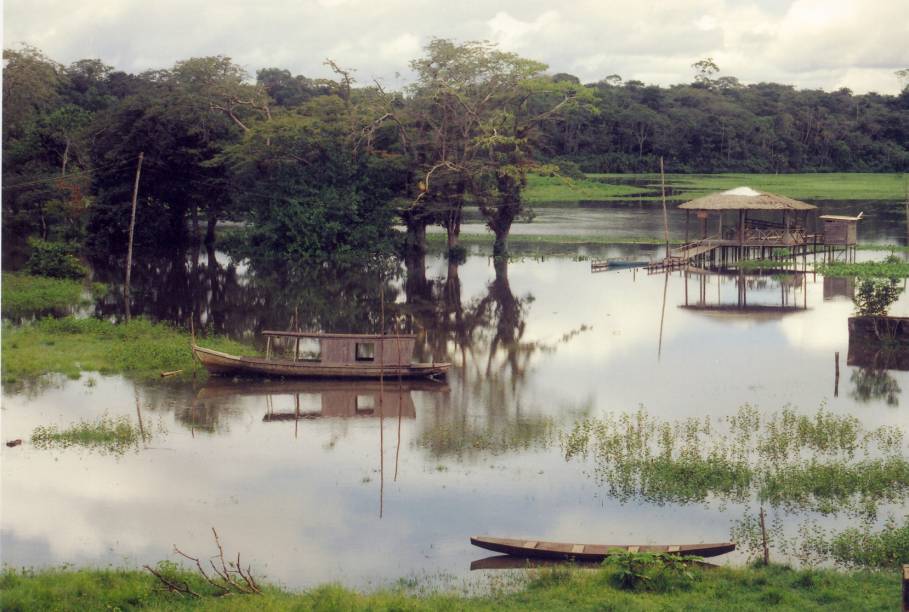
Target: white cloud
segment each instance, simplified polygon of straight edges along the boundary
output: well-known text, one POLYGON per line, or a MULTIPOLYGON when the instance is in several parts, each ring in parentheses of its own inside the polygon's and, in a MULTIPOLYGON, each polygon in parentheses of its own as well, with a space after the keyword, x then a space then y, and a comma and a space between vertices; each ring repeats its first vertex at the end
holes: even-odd
POLYGON ((156 2, 85 0, 76 12, 63 0, 9 0, 4 7, 4 34, 7 47, 21 41, 32 43, 65 64, 84 57, 98 57, 130 72, 167 66, 191 56, 226 54, 251 70, 277 65, 308 76, 329 76, 322 63, 327 56, 356 70, 361 83, 407 71, 407 64, 431 37, 497 41, 503 48, 549 64, 553 72, 573 72, 585 81, 597 81, 610 73, 664 85, 692 80, 691 63, 711 55, 726 75, 738 76, 744 82, 773 81, 830 89, 847 86, 858 92, 873 90, 893 94, 900 88, 893 71, 909 66, 909 28, 905 0, 680 0, 664 4, 585 0, 568 0, 557 5, 541 0, 453 3, 434 0, 365 2, 361 0, 260 0, 256 3, 228 0, 216 4, 200 0, 160 0, 156 2))

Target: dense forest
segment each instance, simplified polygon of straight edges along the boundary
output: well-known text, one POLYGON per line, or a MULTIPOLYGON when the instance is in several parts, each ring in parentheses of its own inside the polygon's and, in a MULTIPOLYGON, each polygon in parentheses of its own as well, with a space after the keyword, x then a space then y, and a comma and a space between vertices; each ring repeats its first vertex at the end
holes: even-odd
POLYGON ((260 69, 254 78, 225 56, 191 58, 164 69, 129 75, 93 58, 63 66, 31 46, 3 51, 3 243, 6 266, 15 253, 84 251, 118 258, 126 249, 132 197, 142 153, 136 224, 136 249, 162 249, 194 237, 212 244, 220 221, 244 221, 234 249, 265 264, 311 260, 362 261, 363 257, 425 248, 425 230, 431 224, 446 228, 451 251, 456 252, 464 207, 476 207, 495 236, 495 253, 504 253, 511 224, 524 212, 522 193, 529 172, 557 173, 653 171, 662 156, 669 172, 909 171, 909 86, 896 96, 807 90, 771 83, 747 85, 723 75, 710 58, 692 64, 694 82, 665 88, 610 76, 590 85, 487 43, 459 43, 435 38, 410 65, 415 80, 402 91, 388 91, 379 82, 357 83, 354 71, 328 60, 334 79, 312 79, 281 68, 260 69), (404 239, 391 229, 397 224, 408 228, 404 239))

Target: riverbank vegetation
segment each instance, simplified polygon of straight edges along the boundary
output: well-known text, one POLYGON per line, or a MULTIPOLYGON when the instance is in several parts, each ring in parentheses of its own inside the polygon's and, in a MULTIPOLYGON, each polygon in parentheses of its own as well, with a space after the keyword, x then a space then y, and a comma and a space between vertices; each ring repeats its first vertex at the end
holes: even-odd
MULTIPOLYGON (((205 376, 204 368, 196 368, 190 348, 190 335, 164 323, 154 323, 144 319, 135 319, 127 323, 117 324, 93 318, 79 319, 70 316, 62 318, 45 318, 30 324, 4 327, 2 337, 2 382, 6 384, 50 373, 57 373, 76 379, 84 371, 94 371, 102 373, 124 373, 137 378, 155 378, 163 371, 183 370, 180 377, 205 376)), ((199 339, 202 345, 236 354, 256 354, 252 347, 219 337, 199 339)))
POLYGON ((53 278, 15 273, 2 273, 2 315, 4 319, 16 320, 46 314, 65 314, 73 308, 91 304, 95 298, 101 297, 106 291, 106 285, 99 283, 88 284, 79 280, 53 278))
POLYGON ((683 576, 624 582, 625 569, 614 563, 595 570, 557 567, 528 571, 511 589, 473 596, 441 593, 416 595, 402 589, 382 590, 363 594, 334 584, 294 593, 275 586, 262 586, 263 594, 219 596, 219 592, 196 573, 181 570, 169 563, 156 567, 170 579, 189 586, 199 597, 170 592, 149 572, 109 569, 88 569, 4 570, 0 577, 0 605, 5 610, 124 609, 163 610, 437 610, 600 610, 604 609, 631 610, 675 609, 719 610, 827 610, 832 609, 893 610, 900 598, 900 584, 897 572, 795 570, 779 565, 736 569, 687 567, 683 576))
MULTIPOLYGON (((727 190, 742 186, 810 201, 853 200, 875 200, 900 201, 906 197, 909 178, 905 173, 838 173, 821 172, 815 173, 780 174, 750 174, 730 173, 708 174, 666 174, 665 179, 668 194, 666 198, 676 200, 689 200, 711 192, 727 190)), ((660 198, 661 180, 659 174, 647 173, 643 174, 588 174, 587 179, 618 185, 635 185, 651 199, 656 200, 660 198)))

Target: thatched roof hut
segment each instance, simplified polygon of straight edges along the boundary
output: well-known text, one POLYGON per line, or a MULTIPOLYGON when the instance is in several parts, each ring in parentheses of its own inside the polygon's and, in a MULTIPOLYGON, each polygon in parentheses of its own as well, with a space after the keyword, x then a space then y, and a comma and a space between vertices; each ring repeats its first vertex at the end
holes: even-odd
POLYGON ((816 206, 783 196, 755 190, 749 187, 740 187, 722 192, 700 197, 680 205, 679 209, 705 211, 728 211, 757 210, 780 211, 804 211, 815 210, 816 206))

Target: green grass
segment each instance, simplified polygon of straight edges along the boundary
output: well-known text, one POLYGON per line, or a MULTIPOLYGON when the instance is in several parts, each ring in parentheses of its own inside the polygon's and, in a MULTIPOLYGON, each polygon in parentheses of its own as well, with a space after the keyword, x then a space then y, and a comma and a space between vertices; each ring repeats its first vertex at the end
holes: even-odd
MULTIPOLYGON (((62 314, 71 308, 92 303, 86 292, 86 284, 78 280, 60 279, 14 273, 2 273, 2 317, 10 319, 18 319, 39 314, 54 313, 62 314)), ((88 288, 91 295, 102 295, 106 290, 106 286, 96 282, 88 288)))
MULTIPOLYGON (((666 185, 674 191, 673 199, 688 200, 707 193, 745 186, 798 199, 815 200, 884 200, 899 201, 906 198, 909 175, 897 173, 813 173, 809 174, 666 174, 666 185)), ((584 199, 623 200, 622 193, 610 193, 606 182, 602 191, 591 190, 591 194, 601 193, 606 197, 577 197, 568 186, 559 184, 560 179, 549 178, 545 182, 529 181, 525 195, 530 202, 551 201, 576 201, 584 199)), ((660 200, 660 174, 588 174, 590 180, 581 182, 637 180, 637 185, 612 184, 611 187, 627 187, 632 193, 651 192, 644 199, 660 200)))
MULTIPOLYGON (((528 245, 541 244, 564 245, 598 245, 602 246, 615 245, 660 245, 666 243, 662 237, 652 236, 613 236, 591 235, 560 235, 538 234, 511 234, 508 239, 509 245, 528 245)), ((481 245, 492 244, 494 240, 493 234, 489 232, 482 233, 462 233, 459 238, 459 243, 463 245, 479 244, 481 245)), ((446 234, 439 232, 429 232, 427 236, 427 244, 432 246, 447 244, 446 234)), ((681 240, 670 240, 671 244, 682 244, 681 240)))
POLYGON ((530 174, 528 178, 528 184, 523 194, 525 201, 530 203, 553 202, 575 202, 589 200, 597 201, 613 199, 627 199, 631 195, 640 193, 647 190, 636 186, 614 184, 588 179, 571 179, 566 177, 550 176, 545 176, 530 174))
POLYGON ((413 610, 705 610, 894 610, 899 606, 900 584, 897 572, 839 572, 827 570, 803 571, 772 565, 766 568, 718 569, 692 568, 690 582, 649 582, 633 591, 619 588, 619 570, 608 566, 594 571, 560 567, 530 571, 514 591, 472 597, 450 594, 413 595, 401 589, 362 594, 332 583, 296 593, 270 586, 263 587, 263 595, 232 595, 220 598, 194 573, 170 569, 166 576, 186 583, 202 597, 183 596, 165 591, 148 572, 108 569, 4 570, 0 578, 0 607, 4 610, 105 610, 116 609, 173 610, 338 610, 413 610))
MULTIPOLYGON (((139 378, 154 378, 162 371, 183 370, 182 378, 191 376, 195 365, 191 354, 189 334, 162 323, 153 323, 145 319, 134 319, 130 323, 116 324, 97 319, 80 319, 66 317, 57 319, 48 318, 20 326, 5 325, 3 329, 0 368, 3 383, 7 384, 49 373, 59 373, 74 379, 83 371, 97 371, 101 373, 124 373, 139 378)), ((216 337, 200 340, 200 344, 219 350, 236 354, 255 354, 252 348, 224 338, 216 337)), ((204 369, 197 367, 197 375, 205 376, 204 369)))
POLYGON ((141 429, 125 417, 113 418, 106 415, 94 422, 84 421, 62 430, 54 426, 42 426, 35 429, 31 437, 32 444, 40 449, 63 448, 75 446, 119 454, 138 447, 141 442, 148 442, 151 438, 149 433, 141 429))

